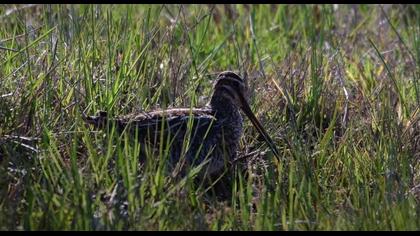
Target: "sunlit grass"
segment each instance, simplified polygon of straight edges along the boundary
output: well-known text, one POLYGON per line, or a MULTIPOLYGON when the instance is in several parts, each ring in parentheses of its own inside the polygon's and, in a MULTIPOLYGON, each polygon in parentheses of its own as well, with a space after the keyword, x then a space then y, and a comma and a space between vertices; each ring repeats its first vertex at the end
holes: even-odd
POLYGON ((149 5, 5 5, 0 5, 0 161, 0 229, 13 230, 64 229, 87 230, 177 230, 420 230, 420 197, 420 86, 419 79, 420 43, 420 6, 338 5, 149 5), (253 110, 277 145, 284 161, 276 164, 269 150, 258 138, 256 131, 247 120, 239 154, 254 153, 246 170, 227 172, 231 196, 223 201, 215 198, 214 190, 194 183, 194 177, 201 167, 193 168, 185 178, 175 178, 165 171, 169 146, 160 145, 156 154, 135 142, 126 134, 118 135, 115 130, 93 131, 83 123, 82 113, 91 114, 103 109, 113 116, 157 108, 203 106, 209 98, 216 74, 226 70, 233 70, 245 77, 250 89, 249 100, 253 110), (142 165, 137 156, 144 150, 152 161, 142 165))

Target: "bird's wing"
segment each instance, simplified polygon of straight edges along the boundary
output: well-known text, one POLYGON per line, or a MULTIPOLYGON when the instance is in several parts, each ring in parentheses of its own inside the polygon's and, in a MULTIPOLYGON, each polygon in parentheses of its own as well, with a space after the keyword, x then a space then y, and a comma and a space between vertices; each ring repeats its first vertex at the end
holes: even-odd
POLYGON ((98 129, 115 126, 118 133, 121 133, 125 130, 132 134, 137 134, 140 141, 149 140, 158 140, 162 133, 165 137, 169 135, 173 137, 177 135, 185 135, 189 126, 193 132, 204 132, 213 125, 216 120, 213 113, 210 109, 199 109, 179 108, 177 109, 173 109, 156 111, 145 113, 135 114, 112 118, 108 117, 107 112, 99 112, 97 116, 84 116, 85 122, 92 125, 98 129))

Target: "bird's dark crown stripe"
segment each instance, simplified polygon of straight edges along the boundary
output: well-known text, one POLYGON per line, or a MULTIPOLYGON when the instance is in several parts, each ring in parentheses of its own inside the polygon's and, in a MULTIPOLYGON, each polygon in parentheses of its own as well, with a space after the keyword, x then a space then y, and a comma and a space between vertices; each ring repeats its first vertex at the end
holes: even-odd
POLYGON ((219 76, 224 76, 226 78, 237 80, 239 82, 243 82, 243 80, 240 76, 235 73, 228 71, 227 72, 223 72, 218 76, 221 77, 219 76))
POLYGON ((219 86, 226 85, 227 85, 233 88, 234 89, 240 88, 238 87, 242 85, 243 85, 243 81, 239 81, 231 78, 223 78, 218 81, 219 86))

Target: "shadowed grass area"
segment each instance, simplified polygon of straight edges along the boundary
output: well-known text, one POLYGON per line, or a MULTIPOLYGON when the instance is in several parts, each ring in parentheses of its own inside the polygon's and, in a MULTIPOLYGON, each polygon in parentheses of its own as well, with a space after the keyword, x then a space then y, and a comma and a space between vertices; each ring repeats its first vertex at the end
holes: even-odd
POLYGON ((0 163, 0 230, 72 229, 77 230, 389 230, 420 230, 420 66, 420 7, 416 5, 184 5, 4 5, 0 6, 0 163), (239 153, 247 156, 247 163, 241 163, 228 176, 230 197, 224 200, 217 199, 212 193, 218 190, 194 184, 194 177, 201 167, 194 168, 185 178, 174 178, 165 172, 169 146, 161 145, 157 153, 148 153, 149 162, 143 166, 138 157, 143 147, 125 135, 117 135, 112 129, 105 132, 92 130, 82 121, 82 113, 92 114, 101 109, 114 116, 158 108, 203 106, 208 100, 217 74, 226 70, 235 71, 245 78, 250 89, 249 100, 251 107, 276 144, 283 158, 283 163, 273 162, 273 155, 259 137, 254 127, 246 120, 239 153))

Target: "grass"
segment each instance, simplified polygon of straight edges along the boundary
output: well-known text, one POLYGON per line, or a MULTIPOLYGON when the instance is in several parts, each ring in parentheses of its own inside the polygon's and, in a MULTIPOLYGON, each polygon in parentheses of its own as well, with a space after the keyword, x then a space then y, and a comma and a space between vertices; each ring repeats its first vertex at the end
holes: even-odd
MULTIPOLYGON (((181 230, 420 230, 420 81, 420 9, 418 5, 337 5, 200 5, 4 5, 0 6, 0 176, 0 229, 7 230, 181 230), (93 114, 100 109, 116 115, 157 108, 203 106, 211 93, 212 84, 217 73, 225 70, 234 70, 247 78, 251 107, 277 145, 284 159, 283 163, 272 162, 272 153, 256 154, 253 165, 244 173, 237 171, 232 178, 231 197, 223 202, 208 195, 202 187, 192 184, 196 169, 183 179, 175 179, 163 172, 169 146, 161 146, 157 156, 148 155, 155 160, 138 169, 140 145, 131 142, 126 135, 118 136, 111 129, 107 132, 94 132, 84 125, 81 113, 93 114)), ((256 137, 256 131, 247 120, 239 153, 261 152, 269 149, 256 137)))

